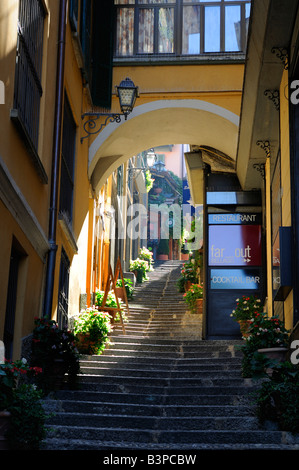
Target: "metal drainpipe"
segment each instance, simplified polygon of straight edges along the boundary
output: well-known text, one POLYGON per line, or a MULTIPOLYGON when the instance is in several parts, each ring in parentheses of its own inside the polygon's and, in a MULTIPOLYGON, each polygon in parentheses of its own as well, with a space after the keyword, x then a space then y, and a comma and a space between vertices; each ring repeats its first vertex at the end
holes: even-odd
POLYGON ((54 122, 53 143, 52 173, 51 182, 51 189, 49 213, 49 236, 48 236, 50 247, 48 254, 45 291, 43 316, 51 318, 54 286, 54 279, 57 247, 56 242, 57 213, 58 203, 58 189, 60 162, 61 144, 62 113, 63 107, 64 83, 65 42, 67 6, 67 0, 60 0, 59 22, 58 41, 57 64, 56 87, 56 94, 54 122))

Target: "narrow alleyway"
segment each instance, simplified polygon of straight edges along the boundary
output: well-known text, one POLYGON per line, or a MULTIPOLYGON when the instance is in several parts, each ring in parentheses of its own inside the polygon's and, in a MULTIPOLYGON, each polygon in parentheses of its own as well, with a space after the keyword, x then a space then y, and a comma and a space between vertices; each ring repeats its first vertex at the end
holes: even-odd
POLYGON ((112 336, 112 344, 102 355, 83 358, 81 364, 81 388, 77 391, 58 391, 54 399, 46 399, 48 409, 55 413, 49 420, 49 432, 44 448, 48 450, 84 450, 143 449, 147 450, 218 449, 290 449, 295 448, 291 435, 271 428, 260 428, 255 416, 250 393, 254 387, 251 380, 241 378, 241 355, 236 349, 237 341, 205 341, 201 339, 201 316, 187 313, 182 294, 177 292, 176 281, 180 273, 179 262, 165 262, 156 266, 148 281, 137 287, 134 301, 130 302, 130 314, 124 336, 121 327, 116 327, 112 336))

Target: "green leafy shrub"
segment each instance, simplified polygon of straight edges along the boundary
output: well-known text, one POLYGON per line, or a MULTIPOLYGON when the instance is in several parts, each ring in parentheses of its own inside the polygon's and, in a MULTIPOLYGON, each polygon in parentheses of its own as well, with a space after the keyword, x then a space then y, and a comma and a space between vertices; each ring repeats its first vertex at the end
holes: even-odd
POLYGON ((142 248, 141 248, 139 253, 138 258, 143 260, 147 261, 148 265, 148 271, 152 271, 153 269, 153 254, 151 250, 144 247, 142 248))
POLYGON ((298 365, 294 365, 290 362, 286 361, 279 363, 267 363, 271 368, 272 372, 270 376, 266 373, 269 379, 262 382, 260 389, 256 392, 257 412, 258 416, 261 422, 268 420, 272 420, 277 421, 281 430, 299 433, 299 369, 298 365))
POLYGON ((0 403, 1 411, 4 410, 10 414, 8 431, 6 436, 8 440, 11 449, 27 450, 38 449, 42 440, 45 436, 45 422, 47 417, 42 405, 43 390, 37 388, 34 382, 36 378, 43 371, 38 367, 30 367, 26 359, 13 362, 6 361, 4 364, 0 364, 0 403))
POLYGON ((196 308, 197 300, 203 298, 203 286, 200 284, 192 284, 190 288, 184 295, 184 299, 187 303, 192 313, 196 312, 196 308))
POLYGON ((190 259, 188 262, 184 263, 181 270, 181 274, 185 281, 190 281, 194 283, 198 282, 198 267, 196 263, 192 260, 190 259))
POLYGON ((74 322, 74 334, 76 335, 78 342, 78 349, 81 354, 100 354, 105 348, 109 341, 109 336, 108 336, 112 329, 111 322, 111 317, 108 312, 98 311, 96 307, 88 308, 73 318, 74 322))
MULTIPOLYGON (((125 278, 124 279, 124 286, 126 290, 127 298, 132 300, 134 292, 133 282, 131 279, 125 278)), ((123 287, 123 284, 122 279, 118 279, 116 282, 116 287, 123 287)))
POLYGON ((149 265, 147 261, 143 259, 138 258, 130 261, 130 269, 129 267, 130 272, 136 272, 137 274, 137 282, 141 283, 142 282, 148 279, 147 274, 149 270, 149 265))
POLYGON ((237 321, 250 320, 255 317, 256 314, 262 313, 263 307, 261 300, 256 297, 257 296, 252 295, 248 297, 244 295, 240 298, 236 298, 236 308, 232 311, 231 316, 233 319, 237 321))
POLYGON ((242 366, 242 372, 244 377, 252 377, 254 361, 256 361, 256 354, 258 349, 278 347, 287 347, 289 339, 289 331, 284 327, 284 323, 276 316, 268 317, 266 312, 257 313, 253 315, 250 321, 250 324, 248 332, 248 337, 244 339, 244 344, 240 348, 243 353, 242 366))
POLYGON ((68 382, 71 387, 75 386, 80 367, 79 366, 79 357, 76 343, 76 339, 72 331, 65 328, 59 328, 56 321, 45 318, 35 318, 35 327, 33 331, 32 344, 32 351, 31 366, 42 367, 42 373, 39 377, 39 386, 46 391, 50 391, 54 386, 53 380, 56 373, 57 362, 59 362, 63 365, 65 374, 67 374, 68 382))
POLYGON ((11 420, 9 429, 7 435, 11 448, 21 450, 35 450, 39 449, 41 441, 45 438, 46 434, 45 424, 47 416, 42 405, 42 391, 35 388, 34 384, 23 384, 13 391, 12 402, 9 410, 11 414, 11 420))

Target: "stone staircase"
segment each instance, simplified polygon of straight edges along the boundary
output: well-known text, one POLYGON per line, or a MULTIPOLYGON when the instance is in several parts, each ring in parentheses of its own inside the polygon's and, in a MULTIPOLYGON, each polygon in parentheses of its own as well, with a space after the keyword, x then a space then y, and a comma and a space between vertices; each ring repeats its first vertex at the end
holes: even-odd
POLYGON ((241 356, 236 347, 239 341, 205 341, 201 339, 201 316, 188 313, 182 295, 177 292, 175 283, 179 273, 179 262, 168 262, 158 265, 150 275, 150 280, 137 287, 134 301, 130 303, 130 313, 124 336, 120 326, 116 326, 111 339, 112 343, 101 356, 87 356, 82 358, 80 390, 62 390, 45 400, 45 407, 55 414, 48 420, 49 430, 43 448, 47 450, 172 450, 239 449, 273 449, 278 450, 299 449, 299 442, 289 433, 281 432, 273 427, 261 428, 254 413, 254 408, 250 394, 254 388, 252 381, 241 377, 241 356))

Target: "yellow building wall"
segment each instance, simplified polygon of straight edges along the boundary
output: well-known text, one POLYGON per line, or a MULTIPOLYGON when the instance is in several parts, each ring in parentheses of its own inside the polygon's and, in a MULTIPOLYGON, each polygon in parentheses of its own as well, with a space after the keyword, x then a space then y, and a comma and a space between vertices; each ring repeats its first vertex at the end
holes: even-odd
POLYGON ((40 259, 31 243, 24 236, 23 232, 9 212, 0 200, 0 218, 1 222, 0 229, 0 256, 1 260, 0 279, 0 297, 2 300, 0 304, 0 339, 3 338, 6 308, 7 291, 9 274, 10 257, 13 241, 15 239, 23 255, 20 262, 17 289, 17 300, 15 316, 15 330, 13 356, 14 359, 19 358, 21 353, 21 338, 25 337, 32 331, 34 323, 34 317, 39 315, 42 300, 43 288, 44 266, 43 260, 40 259))
POLYGON ((53 299, 53 317, 57 316, 57 306, 59 279, 60 260, 61 246, 65 250, 70 262, 69 297, 69 315, 71 316, 78 313, 80 308, 80 294, 90 294, 92 279, 90 270, 93 253, 93 237, 94 201, 87 174, 88 162, 88 142, 86 138, 81 144, 82 130, 82 122, 81 115, 84 109, 90 109, 90 103, 86 88, 84 88, 81 72, 76 57, 75 45, 69 23, 68 21, 66 33, 65 60, 65 74, 64 78, 65 92, 72 111, 73 118, 77 126, 75 149, 75 165, 72 222, 71 229, 71 234, 66 230, 63 224, 58 223, 57 230, 57 244, 59 248, 56 259, 55 282, 55 289, 53 299), (76 244, 70 241, 70 234, 76 244))
MULTIPOLYGON (((282 213, 282 226, 291 226, 292 222, 291 213, 291 202, 290 163, 289 123, 289 110, 288 87, 288 71, 284 70, 280 88, 280 128, 281 136, 280 134, 281 144, 281 183, 282 193, 281 197, 282 213)), ((291 291, 284 303, 285 324, 287 329, 291 329, 293 325, 293 292, 291 291)))
POLYGON ((271 167, 270 160, 269 157, 266 161, 265 165, 266 197, 265 196, 266 204, 266 247, 267 269, 267 303, 265 306, 267 312, 269 316, 273 316, 273 298, 272 291, 273 287, 272 282, 272 238, 271 219, 272 215, 271 206, 271 167))
MULTIPOLYGON (((0 2, 0 78, 5 84, 5 104, 0 106, 1 137, 0 150, 0 155, 28 203, 32 209, 43 229, 47 234, 48 226, 48 213, 47 209, 49 194, 49 184, 43 184, 33 166, 31 158, 10 117, 10 112, 13 107, 17 33, 18 9, 19 2, 16 0, 0 2)), ((51 175, 52 147, 54 111, 56 80, 55 80, 59 3, 55 0, 45 0, 47 13, 44 30, 44 45, 42 82, 43 94, 41 100, 38 153, 49 179, 51 175)))
MULTIPOLYGON (((124 78, 129 77, 140 90, 140 98, 137 99, 136 106, 157 100, 174 99, 200 99, 221 106, 238 115, 240 114, 241 99, 243 80, 244 64, 223 64, 195 65, 181 64, 178 65, 134 66, 115 66, 113 69, 113 85, 118 85, 124 78)), ((119 110, 118 98, 114 96, 112 105, 114 111, 119 110)))
MULTIPOLYGON (((44 46, 42 78, 43 95, 41 101, 38 154, 48 177, 48 184, 42 183, 33 165, 27 150, 10 118, 10 111, 13 107, 14 82, 17 38, 18 0, 1 0, 0 5, 0 78, 5 84, 5 104, 0 106, 1 137, 0 146, 0 156, 32 211, 47 239, 52 161, 52 147, 55 106, 57 48, 57 41, 59 18, 59 2, 55 0, 44 0, 47 11, 44 32, 44 46)), ((94 197, 88 179, 88 152, 91 139, 80 140, 83 135, 81 114, 91 109, 88 93, 83 84, 81 72, 77 60, 70 25, 68 20, 66 35, 65 66, 65 90, 77 125, 74 197, 73 204, 74 211, 71 231, 68 231, 63 223, 58 222, 57 227, 56 242, 58 247, 56 257, 52 318, 56 318, 57 311, 60 259, 63 246, 71 263, 69 293, 69 315, 77 314, 79 307, 80 294, 90 292, 96 287, 101 288, 105 283, 109 263, 110 241, 108 231, 98 241, 99 276, 96 280, 93 263, 94 248, 95 210, 94 197)), ((128 76, 139 86, 141 94, 136 106, 156 100, 175 99, 199 99, 218 105, 238 115, 240 114, 244 64, 218 64, 190 65, 129 66, 124 65, 113 67, 113 85, 118 85, 122 79, 128 76)), ((0 289, 1 297, 5 299, 6 295, 10 253, 12 240, 14 236, 28 256, 27 261, 22 268, 23 286, 19 292, 23 292, 18 309, 18 319, 15 332, 15 344, 20 345, 20 339, 32 332, 34 316, 42 316, 42 301, 45 277, 46 258, 42 259, 5 206, 1 202, 1 235, 0 254, 2 262, 0 277, 1 285, 0 289)), ((5 301, 0 307, 0 336, 3 332, 5 313, 5 301)), ((108 179, 105 204, 111 202, 111 179, 108 179)), ((113 88, 112 111, 119 112, 119 104, 113 88)), ((21 346, 17 346, 15 355, 19 352, 21 346)))
POLYGON ((17 197, 4 204, 0 197, 0 257, 1 261, 0 280, 0 293, 2 301, 0 307, 0 340, 3 336, 6 308, 7 292, 10 258, 13 241, 24 255, 21 260, 18 273, 17 298, 13 347, 13 359, 20 357, 21 351, 22 339, 32 332, 34 325, 34 316, 41 316, 44 284, 46 247, 43 247, 43 254, 38 253, 38 248, 35 244, 35 232, 32 226, 37 223, 39 233, 47 240, 52 152, 52 146, 56 79, 56 61, 59 3, 55 0, 45 0, 44 4, 47 12, 44 27, 43 61, 42 82, 43 93, 40 106, 40 119, 38 149, 38 154, 48 178, 48 184, 42 182, 33 164, 29 153, 9 114, 14 107, 14 94, 19 0, 1 0, 0 4, 0 80, 4 83, 5 91, 5 103, 0 105, 1 138, 0 143, 0 165, 5 171, 12 184, 12 193, 17 197), (28 219, 35 222, 25 234, 22 226, 23 221, 18 210, 18 197, 22 202, 23 206, 28 210, 28 219))
MULTIPOLYGON (((1 0, 0 5, 0 80, 5 84, 5 104, 0 106, 1 139, 0 144, 0 157, 23 201, 28 205, 46 240, 48 235, 54 120, 55 110, 57 53, 59 16, 59 2, 55 0, 44 0, 47 13, 44 25, 44 40, 42 70, 42 80, 43 94, 41 99, 38 154, 48 178, 47 184, 41 181, 21 137, 10 118, 10 111, 13 107, 15 66, 16 60, 17 28, 19 0, 1 0)), ((88 162, 88 141, 80 142, 82 135, 82 110, 90 109, 89 95, 84 87, 80 69, 76 57, 70 26, 68 20, 66 33, 65 66, 65 89, 77 127, 74 185, 73 216, 71 231, 67 230, 64 224, 58 220, 56 238, 57 247, 53 299, 52 318, 56 319, 58 299, 59 276, 61 251, 63 246, 70 261, 69 310, 70 315, 78 312, 81 293, 86 293, 86 286, 89 253, 89 200, 93 201, 87 174, 88 162)), ((3 336, 10 255, 13 236, 27 255, 25 267, 19 270, 22 284, 18 290, 18 303, 14 342, 14 357, 20 353, 21 339, 31 333, 34 326, 34 317, 43 315, 42 304, 45 280, 46 262, 46 249, 43 258, 38 254, 33 241, 30 242, 18 223, 17 215, 13 217, 14 210, 12 202, 10 209, 0 202, 1 223, 0 234, 0 252, 2 268, 0 272, 0 289, 2 301, 0 308, 0 340, 3 336)))

